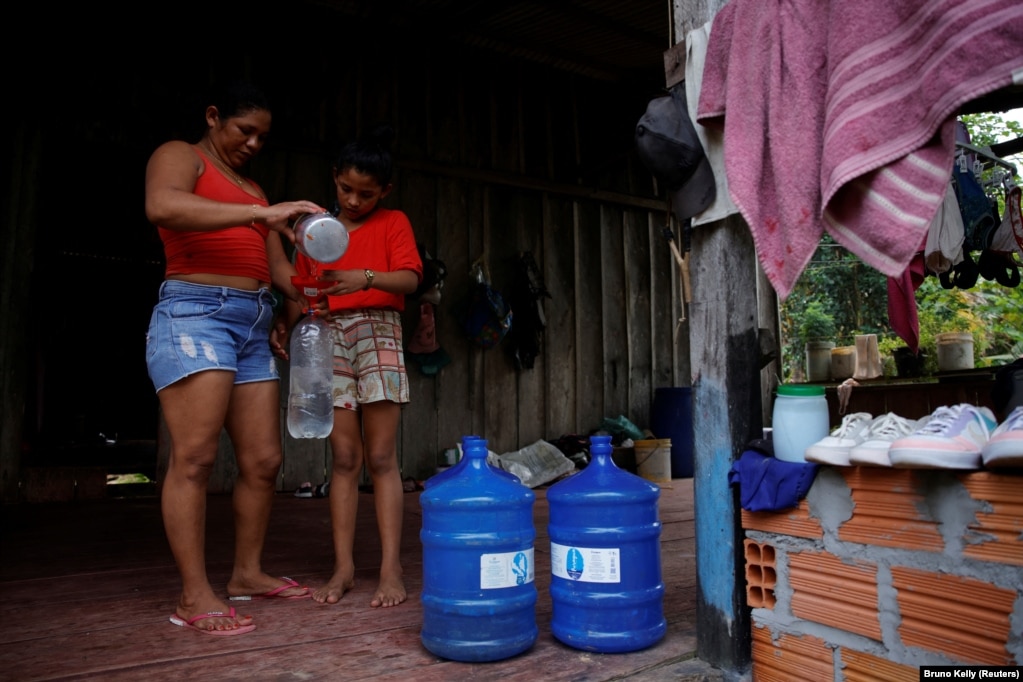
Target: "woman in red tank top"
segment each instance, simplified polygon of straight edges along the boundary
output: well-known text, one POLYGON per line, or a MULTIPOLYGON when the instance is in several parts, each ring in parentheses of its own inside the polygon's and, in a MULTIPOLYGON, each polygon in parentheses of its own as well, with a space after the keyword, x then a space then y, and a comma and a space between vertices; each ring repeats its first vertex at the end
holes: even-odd
POLYGON ((175 140, 161 145, 150 158, 146 172, 145 210, 164 242, 167 267, 147 336, 147 363, 170 435, 170 460, 162 488, 161 506, 167 537, 182 579, 182 591, 170 622, 206 634, 235 636, 255 629, 251 617, 238 615, 212 588, 206 574, 204 548, 206 494, 222 428, 231 436, 239 471, 233 494, 237 541, 234 570, 225 590, 232 597, 308 598, 308 589, 289 579, 275 577, 262 570, 261 555, 283 450, 279 422, 279 380, 273 355, 284 357, 284 324, 274 325, 272 285, 290 299, 299 297, 289 281, 294 270, 284 250, 280 235, 294 241, 289 220, 325 210, 310 200, 269 204, 261 188, 238 171, 261 149, 270 130, 271 114, 264 96, 249 85, 235 84, 205 110, 206 132, 197 145, 175 140))

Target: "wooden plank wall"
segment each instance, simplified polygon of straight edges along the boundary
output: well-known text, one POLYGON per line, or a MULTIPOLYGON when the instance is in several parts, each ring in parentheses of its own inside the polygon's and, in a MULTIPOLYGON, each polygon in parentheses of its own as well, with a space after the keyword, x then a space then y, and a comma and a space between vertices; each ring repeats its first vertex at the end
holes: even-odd
MULTIPOLYGON (((412 401, 403 411, 399 446, 404 475, 423 479, 433 473, 441 452, 469 433, 485 436, 495 452, 510 452, 540 439, 590 433, 607 417, 623 416, 647 428, 655 387, 689 385, 688 327, 681 323, 679 274, 664 236, 664 203, 632 149, 634 126, 663 81, 662 64, 651 64, 651 84, 603 83, 540 65, 430 41, 428 35, 387 35, 385 30, 347 26, 339 40, 304 40, 281 49, 248 48, 241 59, 208 60, 206 55, 139 48, 136 59, 111 62, 82 49, 66 78, 72 100, 89 102, 70 124, 97 166, 79 175, 69 197, 65 186, 42 184, 40 200, 57 205, 85 205, 114 179, 134 194, 103 219, 102 241, 79 239, 58 213, 38 211, 27 232, 52 236, 40 249, 35 270, 50 273, 81 253, 94 255, 111 281, 117 282, 119 269, 142 263, 159 278, 151 231, 141 210, 143 163, 155 146, 198 116, 183 105, 194 100, 195 84, 235 76, 239 64, 266 87, 275 102, 273 139, 249 170, 275 201, 306 198, 332 205, 330 169, 339 145, 382 121, 395 126, 397 166, 394 191, 385 202, 409 214, 418 240, 448 266, 442 301, 436 312, 438 339, 453 361, 432 378, 410 363, 412 401), (510 258, 523 249, 533 252, 552 297, 544 303, 548 324, 542 352, 532 369, 517 372, 501 347, 485 351, 472 347, 459 330, 459 316, 472 262, 483 255, 499 290, 511 280, 510 258), (114 247, 122 261, 103 258, 114 247)), ((46 394, 62 398, 45 406, 39 433, 28 433, 28 441, 53 433, 97 403, 95 386, 125 402, 117 382, 131 378, 129 394, 150 390, 140 357, 98 355, 91 364, 65 362, 56 350, 39 363, 48 367, 46 394)), ((298 442, 286 436, 281 491, 322 480, 329 466, 325 442, 298 442)), ((147 280, 116 304, 133 312, 130 329, 120 315, 109 315, 109 333, 142 350, 141 335, 157 292, 147 280)), ((60 177, 68 161, 53 144, 44 149, 42 178, 60 177)), ((94 310, 68 310, 67 329, 90 329, 94 310)), ((231 489, 233 466, 218 462, 213 491, 231 489)), ((308 6, 301 9, 302 25, 330 25, 331 16, 318 17, 308 6)), ((410 339, 419 315, 413 303, 405 313, 405 332, 410 339)), ((48 117, 37 121, 25 116, 28 126, 48 127, 48 117)), ((167 443, 159 442, 159 458, 166 458, 167 443)), ((148 431, 157 439, 157 415, 148 431)))
MULTIPOLYGON (((428 59, 388 62, 385 54, 362 56, 363 73, 372 62, 377 75, 356 80, 350 100, 365 105, 357 120, 361 131, 382 120, 395 126, 398 167, 394 190, 385 202, 408 213, 419 241, 448 267, 442 300, 436 311, 437 337, 453 361, 434 376, 425 376, 410 362, 411 403, 403 410, 399 448, 404 474, 422 479, 432 474, 442 452, 468 433, 486 436, 493 451, 508 452, 541 440, 591 432, 607 417, 625 416, 641 428, 648 427, 655 387, 688 384, 688 330, 683 318, 678 270, 662 232, 665 215, 650 178, 631 150, 633 129, 652 92, 635 92, 631 98, 566 74, 520 64, 488 62, 458 49, 433 48, 428 59), (472 263, 482 256, 499 291, 511 281, 511 258, 520 251, 533 252, 552 297, 544 302, 548 324, 542 353, 532 369, 516 371, 502 344, 488 351, 475 347, 461 334, 460 323, 472 263)), ((299 443, 287 437, 282 489, 319 478, 329 467, 329 457, 323 444, 299 443)), ((419 306, 410 301, 404 317, 407 339, 415 331, 419 306)), ((326 118, 343 117, 344 111, 332 112, 328 101, 326 118)), ((356 133, 349 116, 344 137, 356 133)), ((295 184, 292 195, 306 186, 295 184)))

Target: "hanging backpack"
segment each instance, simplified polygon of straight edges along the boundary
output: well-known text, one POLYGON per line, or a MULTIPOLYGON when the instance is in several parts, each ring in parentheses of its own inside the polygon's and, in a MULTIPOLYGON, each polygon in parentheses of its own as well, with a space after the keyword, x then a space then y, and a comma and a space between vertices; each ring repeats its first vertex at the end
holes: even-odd
POLYGON ((510 332, 508 349, 517 370, 533 368, 535 359, 540 353, 546 322, 543 306, 544 299, 552 297, 545 286, 538 266, 531 251, 524 251, 516 255, 513 266, 513 281, 508 293, 508 301, 515 314, 515 324, 510 332))
POLYGON ((464 321, 464 331, 469 340, 484 349, 488 349, 498 344, 512 327, 513 312, 500 293, 491 286, 488 270, 481 256, 472 266, 469 298, 464 321))

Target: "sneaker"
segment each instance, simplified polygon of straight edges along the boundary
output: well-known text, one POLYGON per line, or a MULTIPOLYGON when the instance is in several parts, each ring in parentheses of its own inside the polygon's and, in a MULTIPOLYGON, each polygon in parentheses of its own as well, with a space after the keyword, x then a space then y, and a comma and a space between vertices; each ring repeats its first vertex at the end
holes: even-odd
POLYGON ((851 448, 849 455, 849 464, 854 465, 892 467, 888 452, 893 442, 898 439, 909 435, 922 426, 929 417, 917 421, 907 419, 890 412, 876 418, 869 426, 863 437, 862 442, 851 448))
POLYGON ((295 491, 294 496, 298 498, 313 498, 313 488, 310 482, 305 482, 295 491))
POLYGON ((850 449, 862 441, 862 435, 869 426, 873 419, 871 414, 864 412, 860 412, 846 415, 841 424, 830 435, 811 445, 805 451, 805 461, 840 466, 849 466, 850 449))
POLYGON ((1023 406, 1017 406, 1009 415, 994 431, 991 437, 982 450, 982 457, 984 466, 989 468, 1006 467, 1023 467, 1023 406))
POLYGON ((981 462, 981 451, 998 422, 989 408, 962 403, 954 406, 943 406, 934 411, 926 423, 911 434, 893 442, 889 450, 889 457, 893 467, 904 468, 961 469, 979 469, 981 462))

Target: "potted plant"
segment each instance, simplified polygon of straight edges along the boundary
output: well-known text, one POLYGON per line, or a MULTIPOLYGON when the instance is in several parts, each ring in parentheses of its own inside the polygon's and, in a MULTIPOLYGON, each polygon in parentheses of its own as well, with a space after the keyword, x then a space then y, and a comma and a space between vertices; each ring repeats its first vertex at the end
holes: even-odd
POLYGON ((807 381, 812 382, 829 380, 831 372, 831 352, 835 345, 833 339, 836 329, 835 322, 833 316, 826 312, 821 302, 810 302, 802 314, 799 326, 800 339, 804 342, 806 359, 807 381))

